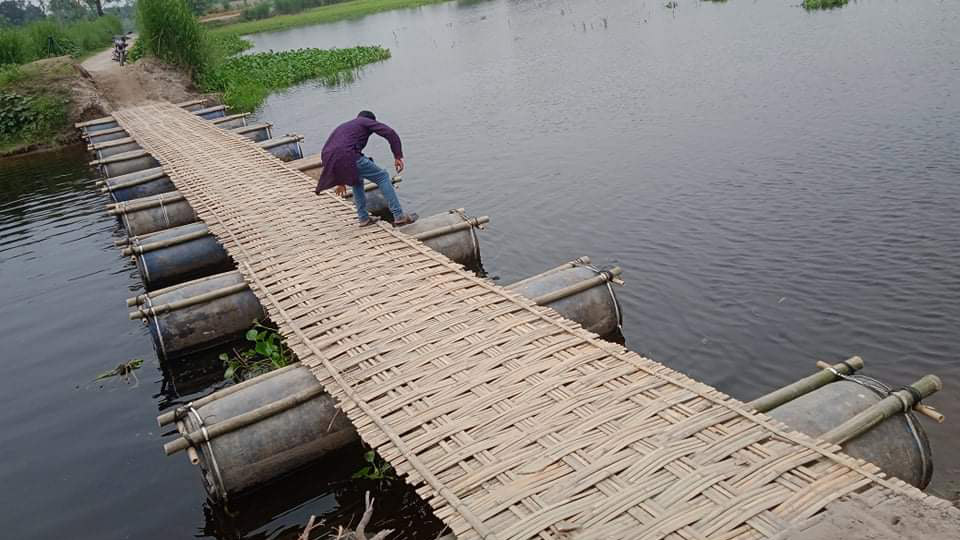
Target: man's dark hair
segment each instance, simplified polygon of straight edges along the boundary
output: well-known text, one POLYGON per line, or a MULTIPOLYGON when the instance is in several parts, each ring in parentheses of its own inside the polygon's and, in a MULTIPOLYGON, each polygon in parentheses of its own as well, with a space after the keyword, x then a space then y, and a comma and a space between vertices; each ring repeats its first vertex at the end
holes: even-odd
POLYGON ((358 117, 364 117, 372 120, 376 120, 376 117, 374 113, 368 110, 362 110, 358 115, 358 117))

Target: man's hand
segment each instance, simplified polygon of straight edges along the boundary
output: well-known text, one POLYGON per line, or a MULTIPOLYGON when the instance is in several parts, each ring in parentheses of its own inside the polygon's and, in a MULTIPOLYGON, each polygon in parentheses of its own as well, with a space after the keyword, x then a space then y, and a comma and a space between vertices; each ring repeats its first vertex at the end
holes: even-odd
POLYGON ((395 167, 398 174, 402 172, 404 169, 404 162, 403 158, 399 158, 395 159, 395 167))
POLYGON ((346 193, 346 186, 342 185, 337 185, 334 190, 337 196, 344 197, 346 193))

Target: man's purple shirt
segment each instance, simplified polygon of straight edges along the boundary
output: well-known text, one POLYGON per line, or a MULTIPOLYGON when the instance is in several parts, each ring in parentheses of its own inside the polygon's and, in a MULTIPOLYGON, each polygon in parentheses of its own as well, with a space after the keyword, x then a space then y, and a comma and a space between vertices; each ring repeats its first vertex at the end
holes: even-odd
POLYGON ((316 189, 317 193, 337 185, 355 186, 360 180, 356 162, 366 145, 371 134, 376 133, 388 141, 395 159, 402 159, 403 155, 400 137, 392 128, 375 120, 364 117, 357 117, 338 126, 330 135, 321 152, 323 170, 316 189))

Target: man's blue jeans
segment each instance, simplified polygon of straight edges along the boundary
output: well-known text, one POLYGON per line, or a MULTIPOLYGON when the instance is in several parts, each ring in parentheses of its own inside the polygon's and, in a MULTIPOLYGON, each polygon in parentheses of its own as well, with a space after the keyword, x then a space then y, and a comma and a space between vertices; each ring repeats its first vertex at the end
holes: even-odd
POLYGON ((363 178, 369 179, 377 185, 381 193, 387 202, 394 219, 399 219, 403 217, 403 212, 391 180, 390 174, 366 156, 362 156, 357 160, 357 164, 360 180, 357 185, 352 186, 353 196, 357 211, 358 217, 362 222, 369 219, 366 197, 363 187, 363 178))

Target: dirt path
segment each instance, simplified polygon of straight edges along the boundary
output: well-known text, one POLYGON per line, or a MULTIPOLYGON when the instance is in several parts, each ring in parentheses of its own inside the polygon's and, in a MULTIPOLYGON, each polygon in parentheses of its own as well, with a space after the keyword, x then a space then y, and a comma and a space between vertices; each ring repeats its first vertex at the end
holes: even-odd
MULTIPOLYGON (((133 65, 129 65, 122 67, 113 60, 113 48, 111 47, 85 60, 81 65, 92 76, 97 87, 101 94, 110 106, 114 109, 128 107, 144 101, 144 97, 147 93, 133 65)), ((132 48, 133 39, 129 43, 132 48)))
MULTIPOLYGON (((113 51, 112 47, 84 60, 80 66, 89 73, 100 95, 107 106, 112 110, 135 106, 148 101, 162 101, 179 102, 206 96, 196 89, 188 75, 175 68, 163 64, 151 58, 142 59, 135 63, 121 66, 112 59, 113 51)), ((129 43, 132 48, 133 39, 129 43)))

